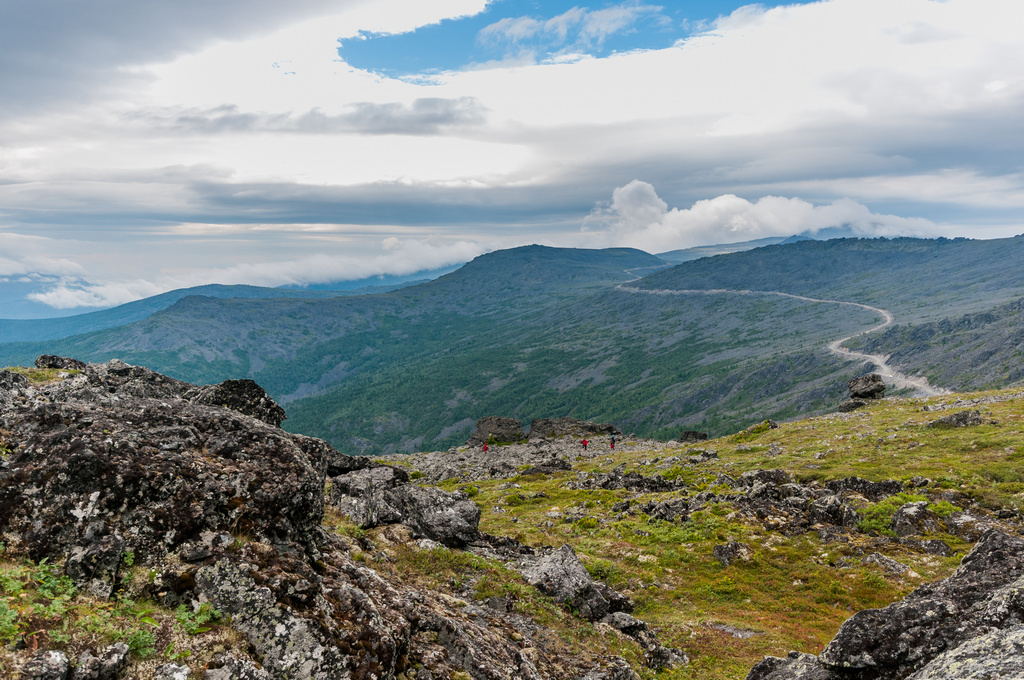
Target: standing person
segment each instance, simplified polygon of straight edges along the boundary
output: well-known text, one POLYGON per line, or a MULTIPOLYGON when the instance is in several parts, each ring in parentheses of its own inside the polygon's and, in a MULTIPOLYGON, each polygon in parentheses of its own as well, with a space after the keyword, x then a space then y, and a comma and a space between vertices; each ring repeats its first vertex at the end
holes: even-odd
POLYGON ((614 434, 612 434, 610 440, 610 447, 613 451, 615 447, 615 438, 614 434))
POLYGON ((483 452, 487 452, 488 450, 488 444, 484 442, 482 450, 483 452))
POLYGON ((581 442, 583 450, 587 450, 588 443, 589 443, 587 439, 583 439, 581 442))

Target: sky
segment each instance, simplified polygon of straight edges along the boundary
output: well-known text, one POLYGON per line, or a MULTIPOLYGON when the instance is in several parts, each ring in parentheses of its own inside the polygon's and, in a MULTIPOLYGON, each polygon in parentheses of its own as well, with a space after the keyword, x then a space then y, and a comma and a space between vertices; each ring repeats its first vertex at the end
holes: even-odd
POLYGON ((449 267, 489 251, 532 243, 585 248, 628 246, 654 252, 845 227, 857 235, 998 238, 1024 233, 1024 3, 1019 0, 836 0, 748 5, 728 0, 589 2, 508 0, 101 0, 4 0, 0 5, 0 318, 78 313, 199 284, 309 285, 449 267))

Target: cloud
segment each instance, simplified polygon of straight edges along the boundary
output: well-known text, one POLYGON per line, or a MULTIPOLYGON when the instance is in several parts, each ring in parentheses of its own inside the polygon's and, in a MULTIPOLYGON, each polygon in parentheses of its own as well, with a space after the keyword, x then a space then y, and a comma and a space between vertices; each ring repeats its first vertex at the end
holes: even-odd
POLYGON ((191 109, 186 111, 160 110, 134 114, 126 119, 136 124, 149 127, 154 125, 178 132, 214 135, 225 133, 265 133, 334 134, 350 133, 375 135, 382 134, 431 135, 451 132, 456 128, 480 126, 486 122, 486 109, 475 97, 443 98, 416 98, 409 104, 397 102, 380 103, 370 102, 356 102, 346 105, 347 113, 330 115, 317 108, 298 115, 291 113, 242 112, 237 105, 225 105, 210 109, 191 109))
POLYGON ((652 252, 661 252, 704 244, 737 242, 772 236, 788 236, 798 234, 815 234, 824 229, 846 227, 859 237, 893 236, 935 236, 939 228, 928 220, 872 213, 868 207, 849 199, 840 199, 826 205, 816 205, 798 198, 766 196, 752 202, 731 194, 699 201, 687 209, 669 208, 649 183, 635 180, 626 185, 615 189, 610 203, 596 208, 586 223, 586 228, 613 245, 628 245, 652 252))
POLYGON ((485 27, 478 32, 477 39, 480 44, 507 44, 512 53, 521 52, 525 43, 544 44, 547 50, 563 51, 567 49, 584 50, 601 45, 613 35, 634 29, 639 21, 650 18, 656 22, 668 21, 662 14, 660 6, 627 3, 596 10, 574 7, 561 14, 545 20, 525 16, 504 18, 485 27))
MULTIPOLYGON (((312 255, 289 260, 251 262, 222 267, 194 268, 165 271, 147 279, 97 281, 68 277, 40 282, 48 285, 43 290, 28 294, 27 298, 55 309, 99 308, 118 305, 172 290, 213 283, 229 285, 240 284, 273 287, 288 285, 302 286, 393 275, 398 276, 439 269, 464 263, 492 248, 466 240, 447 243, 388 237, 381 242, 382 252, 374 256, 312 255)), ((0 258, 0 274, 6 273, 4 260, 0 258)))

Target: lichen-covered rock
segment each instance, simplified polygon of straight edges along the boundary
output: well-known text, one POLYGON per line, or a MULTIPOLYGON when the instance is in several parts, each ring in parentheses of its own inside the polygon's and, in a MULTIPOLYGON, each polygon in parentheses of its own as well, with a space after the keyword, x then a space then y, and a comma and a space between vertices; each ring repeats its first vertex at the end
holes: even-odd
POLYGON ((938 656, 919 671, 910 676, 909 680, 1008 680, 1024 678, 1024 625, 1018 625, 1005 630, 997 630, 973 639, 938 656))
POLYGON ((984 422, 978 410, 967 410, 951 414, 938 419, 929 423, 927 427, 934 428, 957 428, 980 425, 984 422))
POLYGON ((936 513, 928 509, 928 501, 921 501, 906 504, 899 508, 894 515, 891 527, 898 537, 905 537, 938 531, 941 527, 941 520, 936 513))
POLYGON ((631 611, 632 606, 627 599, 612 590, 604 584, 594 581, 569 544, 540 559, 533 565, 524 570, 523 575, 530 584, 576 611, 584 618, 594 621, 599 620, 608 614, 617 611, 631 611))
POLYGON ((463 547, 479 538, 480 510, 464 492, 450 493, 434 487, 425 487, 409 483, 409 476, 404 470, 388 466, 379 466, 332 478, 329 503, 364 528, 400 523, 409 527, 416 538, 425 537, 450 547, 463 547))
POLYGON ((252 380, 248 379, 227 380, 219 384, 202 387, 197 392, 189 395, 190 400, 198 404, 219 405, 256 418, 277 428, 285 418, 285 412, 269 395, 265 390, 252 380))
POLYGON ((844 491, 851 491, 862 495, 872 501, 877 502, 902 491, 902 484, 895 480, 888 480, 881 482, 874 482, 854 476, 830 481, 825 484, 826 488, 838 494, 844 491))
POLYGON ((129 648, 127 644, 119 642, 100 651, 98 655, 89 650, 82 652, 79 656, 77 665, 71 675, 71 680, 118 680, 122 675, 128 664, 129 658, 129 648))
POLYGON ((66 654, 60 651, 47 650, 38 652, 23 666, 20 677, 24 680, 67 680, 70 668, 70 662, 66 654))
POLYGON ((726 544, 714 545, 712 553, 714 558, 718 560, 724 567, 727 567, 736 560, 748 561, 752 558, 753 553, 749 546, 737 541, 731 541, 726 544))

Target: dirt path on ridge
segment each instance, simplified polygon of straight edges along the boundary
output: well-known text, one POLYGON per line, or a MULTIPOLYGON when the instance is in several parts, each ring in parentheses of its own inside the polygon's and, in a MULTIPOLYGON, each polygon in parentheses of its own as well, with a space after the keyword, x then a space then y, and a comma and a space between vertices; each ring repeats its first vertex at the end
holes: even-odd
POLYGON ((724 294, 747 295, 771 295, 790 298, 807 302, 854 306, 876 313, 883 319, 881 323, 858 333, 831 342, 826 345, 829 352, 841 358, 853 361, 864 361, 872 364, 877 368, 874 372, 881 376, 890 387, 897 389, 910 388, 915 390, 915 396, 927 397, 950 393, 948 390, 930 385, 926 377, 909 376, 896 370, 888 364, 889 355, 871 354, 860 352, 842 347, 843 343, 855 337, 887 328, 894 323, 894 316, 890 311, 854 302, 813 298, 776 291, 758 291, 721 289, 699 290, 641 289, 621 284, 616 287, 626 292, 661 295, 693 295, 698 294, 709 295, 724 294))

